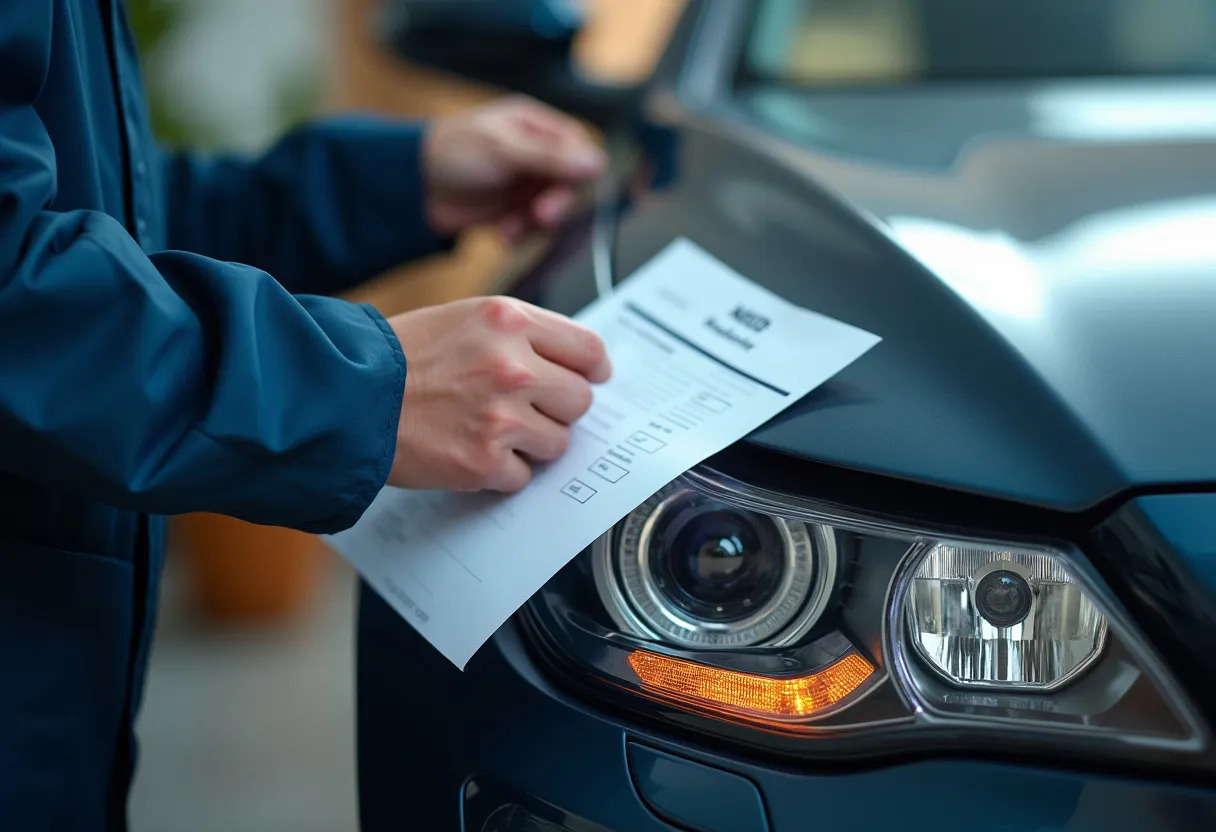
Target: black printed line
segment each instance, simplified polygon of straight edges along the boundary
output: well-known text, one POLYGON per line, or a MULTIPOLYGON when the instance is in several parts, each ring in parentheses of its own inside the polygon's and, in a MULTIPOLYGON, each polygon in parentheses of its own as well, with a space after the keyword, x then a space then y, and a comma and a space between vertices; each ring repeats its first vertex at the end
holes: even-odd
POLYGON ((784 397, 789 397, 789 392, 744 371, 696 344, 668 327, 631 302, 627 302, 625 306, 629 311, 646 321, 669 336, 733 373, 784 397))

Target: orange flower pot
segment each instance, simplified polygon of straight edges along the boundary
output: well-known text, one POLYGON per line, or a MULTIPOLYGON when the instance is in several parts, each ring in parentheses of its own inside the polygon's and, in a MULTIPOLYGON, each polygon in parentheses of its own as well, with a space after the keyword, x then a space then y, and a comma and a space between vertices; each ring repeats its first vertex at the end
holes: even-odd
POLYGON ((328 550, 317 537, 287 529, 256 525, 218 515, 192 514, 172 518, 170 529, 173 551, 185 559, 190 580, 189 590, 199 610, 206 617, 219 623, 260 623, 292 618, 303 612, 314 598, 329 556, 328 550))

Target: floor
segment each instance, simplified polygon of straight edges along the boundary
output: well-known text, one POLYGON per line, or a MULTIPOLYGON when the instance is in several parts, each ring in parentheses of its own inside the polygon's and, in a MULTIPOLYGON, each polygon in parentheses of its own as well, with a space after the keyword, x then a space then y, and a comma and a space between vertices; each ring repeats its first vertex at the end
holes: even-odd
POLYGON ((280 832, 353 832, 357 829, 353 727, 353 618, 355 581, 350 571, 335 556, 331 578, 314 610, 289 626, 233 632, 204 627, 189 614, 180 573, 169 564, 162 611, 139 728, 141 757, 130 808, 132 832, 280 832))

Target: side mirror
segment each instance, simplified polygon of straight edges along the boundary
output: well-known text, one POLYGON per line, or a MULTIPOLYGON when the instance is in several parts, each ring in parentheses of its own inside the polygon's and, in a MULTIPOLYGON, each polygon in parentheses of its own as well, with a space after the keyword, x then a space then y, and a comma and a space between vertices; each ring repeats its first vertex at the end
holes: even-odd
POLYGON ((635 115, 642 87, 594 83, 581 76, 574 67, 573 43, 584 19, 576 0, 385 0, 383 33, 392 49, 406 61, 527 94, 610 131, 635 115))

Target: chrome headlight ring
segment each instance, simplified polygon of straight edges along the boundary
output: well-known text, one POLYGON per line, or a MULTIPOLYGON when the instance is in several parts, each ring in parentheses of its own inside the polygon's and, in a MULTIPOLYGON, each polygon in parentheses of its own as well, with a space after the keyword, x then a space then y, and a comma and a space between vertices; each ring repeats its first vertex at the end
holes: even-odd
POLYGON ((600 537, 593 546, 593 568, 601 601, 617 625, 636 636, 701 649, 734 649, 759 646, 776 647, 795 643, 805 635, 823 615, 835 587, 838 558, 832 529, 748 510, 723 501, 721 507, 769 525, 773 534, 770 540, 780 542, 780 581, 748 614, 721 621, 691 615, 672 600, 670 587, 665 587, 658 558, 671 557, 671 552, 660 552, 657 540, 658 524, 689 499, 707 499, 703 493, 677 481, 668 485, 632 512, 615 531, 600 537))

